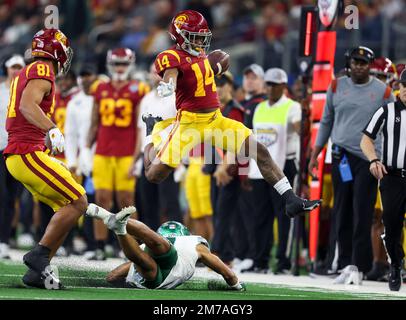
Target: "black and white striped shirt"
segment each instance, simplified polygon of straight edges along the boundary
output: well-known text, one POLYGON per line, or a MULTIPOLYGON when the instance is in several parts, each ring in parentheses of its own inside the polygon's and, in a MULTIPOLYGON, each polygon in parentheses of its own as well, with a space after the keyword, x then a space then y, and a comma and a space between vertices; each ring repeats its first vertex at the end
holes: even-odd
POLYGON ((383 133, 383 164, 389 168, 394 169, 406 169, 406 106, 399 98, 397 101, 388 104, 378 109, 372 117, 365 129, 363 131, 364 134, 375 140, 379 133, 383 133))

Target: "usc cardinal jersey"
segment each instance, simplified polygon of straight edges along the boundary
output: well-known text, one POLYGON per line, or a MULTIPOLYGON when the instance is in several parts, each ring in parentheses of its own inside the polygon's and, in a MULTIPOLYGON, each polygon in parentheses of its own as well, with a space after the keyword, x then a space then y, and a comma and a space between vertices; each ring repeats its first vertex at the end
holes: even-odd
POLYGON ((158 55, 155 61, 155 66, 158 73, 161 77, 164 75, 165 70, 175 68, 179 71, 176 88, 176 108, 191 112, 204 109, 212 109, 220 106, 219 100, 214 79, 214 73, 206 56, 195 57, 183 50, 179 49, 175 46, 170 49, 162 52, 158 55))
POLYGON ((6 129, 8 133, 8 144, 4 151, 4 154, 25 154, 36 151, 43 151, 46 149, 45 144, 45 137, 46 133, 39 128, 29 122, 22 114, 20 110, 20 102, 23 91, 29 80, 38 79, 42 79, 50 81, 52 85, 50 93, 44 97, 42 101, 39 105, 43 112, 49 117, 52 115, 55 103, 55 84, 54 86, 55 77, 53 68, 48 64, 41 61, 36 61, 23 68, 18 75, 12 82, 10 88, 10 94, 6 124, 6 129))
POLYGON ((113 86, 111 82, 100 82, 93 93, 96 104, 99 109, 99 126, 97 134, 96 147, 96 155, 121 157, 133 155, 136 137, 136 126, 137 122, 136 115, 136 108, 142 98, 150 90, 148 85, 138 81, 130 81, 129 83, 118 89, 113 86))

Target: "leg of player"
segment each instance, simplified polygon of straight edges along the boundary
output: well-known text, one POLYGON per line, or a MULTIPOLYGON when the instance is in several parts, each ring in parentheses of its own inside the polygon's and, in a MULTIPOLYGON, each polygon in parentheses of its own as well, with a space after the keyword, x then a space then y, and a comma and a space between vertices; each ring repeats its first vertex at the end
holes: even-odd
MULTIPOLYGON (((108 237, 108 230, 101 220, 94 220, 93 223, 94 237, 96 241, 96 251, 94 257, 90 258, 93 260, 105 260, 104 248, 106 244, 108 237)), ((101 207, 110 209, 112 207, 113 199, 113 191, 107 190, 101 189, 103 190, 96 190, 95 195, 95 201, 97 205, 101 207)))
POLYGON ((63 207, 55 213, 49 223, 44 235, 37 246, 25 255, 24 254, 23 260, 24 262, 32 271, 27 273, 42 275, 43 278, 52 277, 57 284, 56 289, 60 289, 62 286, 60 282, 48 267, 50 265, 50 261, 65 238, 68 233, 77 222, 79 218, 86 210, 88 204, 86 195, 84 195, 70 204, 63 207))
POLYGON ((159 183, 166 179, 169 175, 174 169, 164 164, 156 157, 157 155, 156 151, 152 142, 152 132, 154 127, 156 123, 162 121, 162 117, 154 117, 151 115, 143 115, 142 118, 146 125, 146 135, 145 142, 146 140, 146 145, 144 149, 144 165, 146 178, 153 183, 159 183))
POLYGON ((145 228, 149 230, 148 235, 151 236, 151 231, 155 236, 155 233, 144 225, 133 219, 129 220, 130 216, 136 212, 135 207, 128 207, 123 209, 115 215, 104 209, 91 204, 90 204, 86 214, 89 216, 102 220, 110 230, 115 231, 121 247, 126 257, 136 265, 137 269, 146 280, 155 280, 158 268, 157 265, 150 255, 142 250, 135 238, 139 239, 145 242, 148 247, 148 237, 145 228), (139 227, 138 223, 143 226, 139 227), (137 232, 131 232, 130 230, 135 231, 137 232), (127 228, 129 233, 127 235, 127 228))
POLYGON ((156 152, 152 142, 145 147, 144 154, 144 161, 145 173, 146 177, 150 182, 155 183, 159 183, 166 179, 171 173, 174 169, 161 162, 156 156, 156 152))
POLYGON ((311 211, 320 205, 321 200, 312 200, 312 201, 303 199, 295 195, 289 182, 281 170, 274 161, 265 146, 255 140, 254 135, 250 135, 245 141, 240 150, 240 156, 254 159, 257 163, 260 171, 265 180, 273 186, 279 194, 283 197, 286 202, 286 214, 291 218, 292 218, 306 211, 311 211))
POLYGON ((122 264, 117 267, 107 274, 106 279, 107 282, 114 286, 119 287, 125 287, 126 278, 130 269, 132 262, 130 261, 122 264))

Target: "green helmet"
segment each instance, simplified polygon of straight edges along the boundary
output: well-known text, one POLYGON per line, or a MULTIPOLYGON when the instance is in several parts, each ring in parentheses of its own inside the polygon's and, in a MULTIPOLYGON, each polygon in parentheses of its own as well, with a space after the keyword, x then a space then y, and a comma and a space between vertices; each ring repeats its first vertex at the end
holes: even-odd
POLYGON ((168 221, 163 224, 158 228, 157 233, 168 239, 177 237, 178 236, 187 236, 191 235, 190 231, 187 228, 187 227, 180 223, 175 221, 168 221))

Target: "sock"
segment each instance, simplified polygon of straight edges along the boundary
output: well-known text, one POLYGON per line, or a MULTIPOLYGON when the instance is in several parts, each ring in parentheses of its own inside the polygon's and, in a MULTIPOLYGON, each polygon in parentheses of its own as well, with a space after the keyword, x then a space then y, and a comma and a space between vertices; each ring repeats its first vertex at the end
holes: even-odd
POLYGON ((292 188, 287 178, 285 177, 280 180, 273 186, 280 195, 283 195, 286 191, 291 190, 292 190, 292 188))

